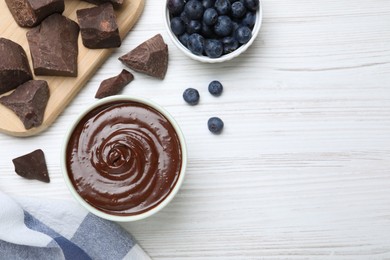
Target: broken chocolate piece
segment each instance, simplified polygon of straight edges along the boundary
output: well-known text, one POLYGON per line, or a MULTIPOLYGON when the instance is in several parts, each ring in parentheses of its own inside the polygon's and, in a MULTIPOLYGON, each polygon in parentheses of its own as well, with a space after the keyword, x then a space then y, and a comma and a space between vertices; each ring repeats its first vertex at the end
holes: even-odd
POLYGON ((21 84, 27 81, 32 79, 32 73, 28 61, 26 53, 22 47, 18 44, 10 40, 4 38, 0 38, 0 55, 1 59, 0 66, 0 95, 14 89, 21 84))
POLYGON ((100 5, 106 3, 111 3, 115 9, 120 8, 123 4, 124 0, 83 0, 85 1, 96 5, 100 5))
POLYGON ((111 3, 107 3, 102 5, 95 7, 77 10, 77 16, 80 28, 83 45, 88 48, 94 49, 105 48, 113 48, 121 46, 121 41, 114 11, 111 3))
POLYGON ((48 85, 46 81, 42 80, 30 80, 16 88, 14 92, 7 96, 0 97, 0 103, 12 110, 21 120, 23 123, 25 128, 29 129, 33 127, 37 127, 41 125, 43 121, 45 109, 50 95, 48 85))
POLYGON ((79 27, 77 23, 59 14, 52 14, 52 15, 43 20, 41 24, 27 32, 27 36, 33 63, 34 71, 36 75, 59 76, 70 76, 77 77, 78 41, 79 27))
POLYGON ((109 78, 101 82, 100 86, 95 96, 95 98, 102 98, 118 94, 127 84, 131 82, 134 78, 133 74, 126 70, 122 70, 120 74, 114 77, 109 78))
POLYGON ((161 35, 157 33, 157 35, 146 41, 138 46, 134 49, 128 53, 120 57, 119 60, 121 61, 130 68, 134 70, 157 78, 164 79, 167 70, 168 64, 168 47, 165 43, 161 35))
POLYGON ((39 149, 27 154, 19 157, 12 160, 15 168, 15 172, 22 177, 29 179, 35 179, 49 184, 50 180, 46 163, 43 151, 39 149))
POLYGON ((43 19, 50 15, 54 13, 63 13, 65 5, 64 4, 64 0, 5 0, 6 3, 12 15, 19 26, 24 27, 33 27, 40 23, 43 19))

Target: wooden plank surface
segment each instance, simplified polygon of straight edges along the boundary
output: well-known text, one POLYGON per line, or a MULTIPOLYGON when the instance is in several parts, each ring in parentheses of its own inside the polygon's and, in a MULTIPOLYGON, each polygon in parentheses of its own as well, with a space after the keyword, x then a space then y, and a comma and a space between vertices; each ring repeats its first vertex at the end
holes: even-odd
MULTIPOLYGON (((51 125, 74 97, 85 84, 111 53, 114 49, 102 49, 94 50, 84 47, 82 43, 81 36, 79 36, 78 43, 79 48, 78 63, 78 77, 72 77, 35 76, 34 79, 43 79, 47 81, 49 85, 51 95, 46 109, 43 122, 40 127, 26 130, 18 117, 11 110, 0 104, 0 113, 1 117, 0 124, 0 131, 7 134, 18 136, 26 136, 35 135, 41 132, 51 125)), ((22 46, 26 52, 29 59, 30 65, 32 67, 30 52, 26 36, 27 29, 19 27, 14 20, 4 0, 0 1, 0 37, 7 38, 16 42, 22 46)), ((124 5, 119 9, 115 10, 118 25, 121 37, 124 38, 134 25, 143 11, 144 4, 144 0, 133 0, 129 1, 124 1, 124 5)), ((94 6, 83 1, 65 0, 65 10, 63 15, 77 22, 76 10, 94 6)))
POLYGON ((136 73, 134 81, 124 89, 123 94, 149 98, 165 107, 177 120, 186 137, 188 149, 188 169, 184 183, 176 198, 162 211, 149 219, 124 225, 135 237, 154 260, 212 259, 283 259, 375 260, 390 259, 390 25, 390 0, 320 0, 263 0, 264 22, 259 36, 251 47, 240 57, 224 64, 202 64, 185 57, 170 41, 163 24, 163 1, 147 1, 142 16, 120 48, 115 51, 48 130, 37 136, 22 139, 0 134, 0 190, 12 195, 73 200, 61 176, 60 159, 61 145, 66 132, 81 110, 95 102, 94 95, 99 84, 102 80, 119 72, 124 67, 116 59, 156 33, 161 33, 169 47, 169 68, 165 79, 161 81, 136 73), (15 174, 11 160, 15 157, 41 147, 45 153, 52 182, 48 184, 25 180, 15 174), (225 121, 225 130, 221 136, 210 135, 205 124, 210 116, 219 116, 225 121), (193 107, 186 105, 181 96, 186 87, 195 87, 201 92, 200 104, 193 107), (220 80, 225 88, 223 95, 216 98, 207 93, 207 84, 214 79, 220 80))

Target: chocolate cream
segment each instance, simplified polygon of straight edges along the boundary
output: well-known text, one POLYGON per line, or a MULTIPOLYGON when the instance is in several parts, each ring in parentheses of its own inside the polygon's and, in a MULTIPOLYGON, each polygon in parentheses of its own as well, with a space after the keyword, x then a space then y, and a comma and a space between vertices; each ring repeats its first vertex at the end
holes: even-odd
POLYGON ((155 207, 167 197, 174 187, 180 174, 182 153, 178 136, 170 122, 157 110, 141 103, 130 101, 119 101, 110 103, 97 107, 87 114, 78 124, 71 135, 68 144, 66 158, 66 164, 69 177, 73 185, 82 198, 95 208, 107 213, 117 215, 134 215, 145 212, 155 207))

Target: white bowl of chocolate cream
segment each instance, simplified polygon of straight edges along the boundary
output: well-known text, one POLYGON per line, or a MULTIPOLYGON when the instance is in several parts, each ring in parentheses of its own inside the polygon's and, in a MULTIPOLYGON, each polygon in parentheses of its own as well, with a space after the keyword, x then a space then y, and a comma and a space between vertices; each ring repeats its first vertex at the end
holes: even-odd
POLYGON ((167 111, 160 106, 146 99, 122 96, 106 97, 97 102, 80 115, 71 127, 66 135, 62 151, 62 168, 65 181, 74 198, 90 212, 100 217, 114 221, 133 221, 145 218, 152 215, 160 210, 170 202, 178 191, 183 181, 187 162, 187 152, 184 137, 177 123, 167 111))

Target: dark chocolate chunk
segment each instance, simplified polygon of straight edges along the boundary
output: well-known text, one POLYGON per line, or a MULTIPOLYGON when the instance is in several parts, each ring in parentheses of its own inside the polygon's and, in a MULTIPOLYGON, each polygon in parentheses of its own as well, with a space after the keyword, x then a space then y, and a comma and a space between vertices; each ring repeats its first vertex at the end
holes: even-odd
POLYGON ((77 16, 80 28, 83 45, 88 48, 94 49, 105 48, 113 48, 121 46, 121 41, 114 11, 111 3, 107 3, 102 5, 95 7, 77 10, 77 16))
POLYGON ((167 70, 168 64, 168 47, 165 43, 161 35, 157 33, 157 35, 148 40, 144 42, 128 53, 120 57, 119 60, 121 61, 130 68, 134 70, 157 78, 164 79, 167 70))
POLYGON ((18 25, 22 27, 33 27, 37 25, 45 18, 50 15, 54 13, 63 13, 65 5, 64 4, 64 0, 5 0, 6 3, 10 11, 18 25))
POLYGON ((37 127, 41 125, 43 121, 45 109, 47 105, 50 93, 48 85, 46 81, 42 80, 30 80, 16 88, 14 92, 7 96, 0 97, 0 103, 12 110, 21 120, 23 123, 25 128, 29 129, 33 127, 37 127))
POLYGON ((100 86, 95 96, 95 98, 102 98, 118 94, 127 84, 131 82, 134 78, 133 74, 126 70, 122 70, 120 74, 114 77, 109 78, 101 82, 100 86))
POLYGON ((19 157, 12 160, 15 168, 15 172, 22 177, 29 179, 35 179, 49 184, 50 180, 44 154, 42 150, 39 149, 27 154, 19 157))
POLYGON ((77 23, 59 14, 52 14, 52 15, 43 20, 41 24, 27 32, 27 36, 33 63, 34 71, 36 75, 61 76, 70 76, 77 77, 78 41, 79 27, 77 23))
POLYGON ((28 61, 26 53, 22 47, 18 44, 10 40, 4 38, 0 38, 0 55, 1 59, 0 64, 0 95, 14 89, 21 84, 27 81, 32 79, 32 73, 28 61))
POLYGON ((120 8, 123 4, 124 0, 83 0, 85 1, 96 5, 100 5, 106 3, 111 3, 115 9, 120 8))

